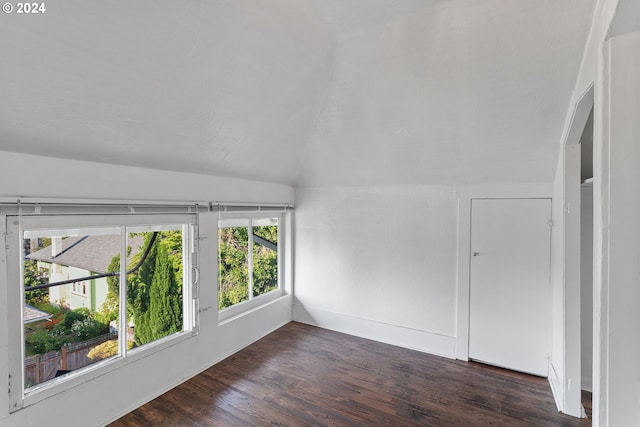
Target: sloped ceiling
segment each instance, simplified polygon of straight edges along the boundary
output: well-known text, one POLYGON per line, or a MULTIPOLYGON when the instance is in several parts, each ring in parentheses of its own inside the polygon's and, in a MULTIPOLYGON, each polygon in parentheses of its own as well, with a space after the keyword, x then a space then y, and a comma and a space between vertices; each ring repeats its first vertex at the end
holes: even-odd
POLYGON ((564 122, 596 0, 244 0, 101 2, 61 0, 48 3, 43 15, 2 15, 0 22, 0 150, 145 167, 240 177, 304 186, 420 184, 495 181, 552 181, 564 122))
POLYGON ((316 100, 326 92, 334 43, 328 26, 307 3, 296 0, 110 1, 58 0, 48 3, 46 14, 28 16, 12 14, 0 16, 0 94, 0 149, 52 156, 163 169, 252 178, 268 181, 292 183, 296 177, 306 138, 313 121, 316 100))

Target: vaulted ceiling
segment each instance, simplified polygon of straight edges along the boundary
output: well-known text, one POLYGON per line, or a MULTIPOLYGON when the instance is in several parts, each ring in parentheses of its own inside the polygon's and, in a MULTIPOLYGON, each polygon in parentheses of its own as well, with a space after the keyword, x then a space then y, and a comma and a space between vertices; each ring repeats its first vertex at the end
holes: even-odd
POLYGON ((563 127, 596 0, 243 0, 104 2, 61 0, 46 3, 47 11, 40 15, 4 14, 0 19, 0 150, 145 167, 239 177, 304 186, 432 184, 450 183, 552 181, 563 127))

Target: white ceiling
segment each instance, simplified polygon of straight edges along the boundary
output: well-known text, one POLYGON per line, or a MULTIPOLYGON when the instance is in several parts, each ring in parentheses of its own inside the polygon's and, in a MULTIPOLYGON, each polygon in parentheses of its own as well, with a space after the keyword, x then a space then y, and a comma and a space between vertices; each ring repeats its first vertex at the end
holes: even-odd
POLYGON ((312 0, 106 1, 60 0, 47 3, 44 15, 2 15, 0 25, 0 150, 145 167, 241 177, 306 186, 428 184, 497 181, 552 181, 563 127, 596 0, 312 0))

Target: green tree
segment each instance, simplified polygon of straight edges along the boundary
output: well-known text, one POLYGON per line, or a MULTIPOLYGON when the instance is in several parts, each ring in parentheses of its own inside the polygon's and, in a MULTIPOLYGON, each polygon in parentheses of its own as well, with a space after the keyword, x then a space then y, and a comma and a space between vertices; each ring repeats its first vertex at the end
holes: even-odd
MULTIPOLYGON (((135 341, 138 346, 182 330, 182 231, 164 231, 159 232, 145 259, 137 270, 127 275, 127 303, 128 319, 132 320, 135 327, 135 341)), ((111 313, 112 320, 117 318, 119 291, 119 276, 107 277, 108 289, 107 298, 102 309, 103 313, 111 313)), ((143 235, 143 241, 138 251, 129 258, 127 270, 131 271, 141 260, 153 237, 154 232, 132 233, 130 237, 143 235)), ((120 270, 120 255, 115 255, 108 268, 109 272, 120 270)), ((129 255, 132 249, 128 247, 129 255)))
MULTIPOLYGON (((107 294, 104 302, 100 310, 101 318, 105 323, 118 319, 119 297, 119 276, 109 276, 106 278, 107 284, 107 294)), ((106 269, 108 273, 119 272, 120 268, 120 254, 115 255, 106 269)))
MULTIPOLYGON (((277 251, 270 248, 254 242, 253 249, 253 296, 261 295, 277 288, 278 286, 278 273, 277 268, 278 264, 277 251)), ((253 234, 277 245, 278 240, 277 231, 277 226, 258 226, 253 228, 253 234)))
MULTIPOLYGON (((248 299, 249 268, 248 231, 247 227, 229 227, 219 229, 219 271, 218 308, 222 309, 239 303, 248 299)), ((277 288, 278 284, 278 262, 277 251, 261 244, 255 239, 252 250, 253 264, 253 296, 261 295, 277 288)), ((275 244, 278 240, 278 228, 276 224, 271 226, 253 226, 253 234, 275 244)))
POLYGON ((29 290, 30 287, 47 283, 48 280, 46 276, 39 271, 37 267, 37 261, 29 259, 24 259, 24 273, 25 295, 25 301, 26 303, 34 306, 49 302, 49 294, 47 289, 41 289, 29 290))
POLYGON ((156 259, 156 265, 150 291, 150 318, 158 338, 178 331, 182 329, 182 295, 180 291, 181 285, 176 279, 176 274, 173 265, 170 260, 167 248, 163 245, 158 246, 158 255, 156 259))
MULTIPOLYGON (((129 275, 127 279, 127 295, 128 311, 132 319, 135 326, 135 341, 138 346, 153 340, 153 336, 150 325, 149 309, 150 305, 150 289, 155 268, 158 248, 158 240, 156 239, 143 263, 137 271, 129 275)), ((143 244, 140 251, 132 257, 131 265, 137 265, 151 241, 153 233, 145 233, 143 244)))
MULTIPOLYGON (((100 311, 103 318, 109 322, 118 319, 119 301, 119 290, 120 282, 119 275, 114 275, 106 278, 108 288, 107 289, 107 295, 100 311)), ((120 272, 120 254, 116 254, 112 259, 107 268, 107 273, 120 272)), ((133 292, 133 296, 128 292, 127 297, 129 302, 135 300, 135 289, 127 290, 133 292)), ((140 255, 135 259, 130 261, 128 268, 128 270, 139 261, 140 255)), ((132 250, 131 246, 127 246, 127 256, 129 256, 132 250)), ((135 274, 130 275, 130 280, 134 278, 135 274)), ((145 248, 148 241, 145 241, 145 248)))
POLYGON ((248 283, 249 279, 248 264, 248 231, 246 227, 230 227, 219 229, 219 292, 218 305, 220 309, 231 306, 248 299, 248 283))
MULTIPOLYGON (((148 305, 146 310, 141 310, 135 320, 136 335, 135 333, 136 343, 140 345, 182 330, 182 296, 174 267, 169 257, 166 245, 158 244, 155 248, 155 263, 150 286, 148 286, 148 305)), ((140 305, 137 309, 144 309, 140 305)))

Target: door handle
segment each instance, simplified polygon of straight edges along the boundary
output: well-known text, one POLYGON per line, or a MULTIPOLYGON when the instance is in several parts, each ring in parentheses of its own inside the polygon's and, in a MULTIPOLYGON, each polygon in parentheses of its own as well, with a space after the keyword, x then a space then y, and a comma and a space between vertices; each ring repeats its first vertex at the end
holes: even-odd
POLYGON ((477 257, 479 254, 479 252, 472 252, 472 256, 475 257, 477 257))

